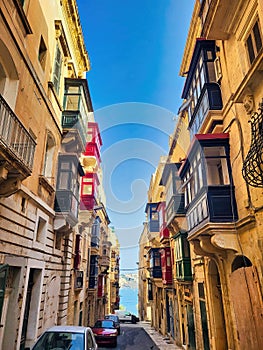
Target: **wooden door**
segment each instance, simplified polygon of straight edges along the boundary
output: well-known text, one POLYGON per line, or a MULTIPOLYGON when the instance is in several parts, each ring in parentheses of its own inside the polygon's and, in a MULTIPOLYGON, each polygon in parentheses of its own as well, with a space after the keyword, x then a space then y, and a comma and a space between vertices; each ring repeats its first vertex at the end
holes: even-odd
POLYGON ((231 283, 230 290, 230 294, 234 309, 240 349, 245 350, 256 350, 263 349, 263 310, 262 295, 260 291, 260 286, 257 272, 254 266, 244 267, 239 268, 232 273, 230 279, 231 283))

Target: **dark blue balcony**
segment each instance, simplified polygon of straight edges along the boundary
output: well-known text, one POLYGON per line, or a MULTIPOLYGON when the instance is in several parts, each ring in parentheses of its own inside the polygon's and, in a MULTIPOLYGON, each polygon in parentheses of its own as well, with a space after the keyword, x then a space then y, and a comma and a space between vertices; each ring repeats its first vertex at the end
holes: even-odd
POLYGON ((176 194, 174 195, 173 195, 167 206, 166 211, 167 225, 169 225, 174 218, 179 215, 185 215, 186 211, 185 208, 184 195, 182 194, 176 194))
POLYGON ((150 276, 152 278, 162 278, 162 271, 161 266, 157 266, 149 268, 150 276))
POLYGON ((222 223, 227 222, 234 222, 238 219, 237 208, 235 198, 234 187, 230 185, 222 185, 218 186, 208 186, 203 188, 190 205, 187 212, 187 218, 189 231, 198 226, 202 225, 208 222, 218 222, 222 223))
POLYGON ((159 232, 159 215, 157 210, 158 206, 159 203, 147 203, 145 211, 147 213, 147 217, 148 227, 149 232, 159 232))
POLYGON ((205 83, 202 89, 200 96, 196 105, 194 109, 191 113, 191 117, 189 121, 189 126, 192 136, 198 132, 201 126, 205 120, 210 110, 221 110, 223 106, 222 101, 220 86, 216 83, 205 83))

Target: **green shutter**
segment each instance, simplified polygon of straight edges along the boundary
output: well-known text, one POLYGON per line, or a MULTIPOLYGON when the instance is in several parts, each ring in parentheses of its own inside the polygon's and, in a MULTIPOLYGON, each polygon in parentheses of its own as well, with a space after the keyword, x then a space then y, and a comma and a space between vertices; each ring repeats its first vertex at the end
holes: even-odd
POLYGON ((61 72, 62 60, 62 55, 59 46, 57 45, 56 49, 56 53, 54 65, 53 80, 54 87, 56 92, 59 93, 60 81, 61 72))

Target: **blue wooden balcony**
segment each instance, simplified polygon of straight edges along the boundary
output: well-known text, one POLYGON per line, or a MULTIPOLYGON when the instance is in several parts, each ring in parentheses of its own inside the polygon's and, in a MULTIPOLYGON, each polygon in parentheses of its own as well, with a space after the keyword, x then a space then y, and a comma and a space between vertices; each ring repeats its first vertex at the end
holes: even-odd
POLYGON ((217 186, 208 186, 203 188, 190 205, 188 209, 187 214, 188 227, 190 231, 197 227, 199 227, 209 222, 218 222, 222 223, 227 222, 232 222, 236 221, 238 217, 234 191, 234 187, 230 185, 221 185, 217 186))

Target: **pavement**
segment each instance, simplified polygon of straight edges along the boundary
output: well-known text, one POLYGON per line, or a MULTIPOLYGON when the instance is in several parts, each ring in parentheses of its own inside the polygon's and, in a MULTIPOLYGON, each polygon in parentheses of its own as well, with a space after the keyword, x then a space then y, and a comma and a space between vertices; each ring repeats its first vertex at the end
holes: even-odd
POLYGON ((169 337, 163 335, 158 332, 152 327, 151 326, 150 322, 142 321, 138 324, 140 324, 140 326, 144 328, 144 329, 148 334, 160 350, 174 350, 179 349, 177 350, 182 350, 183 348, 178 346, 169 339, 169 337))

